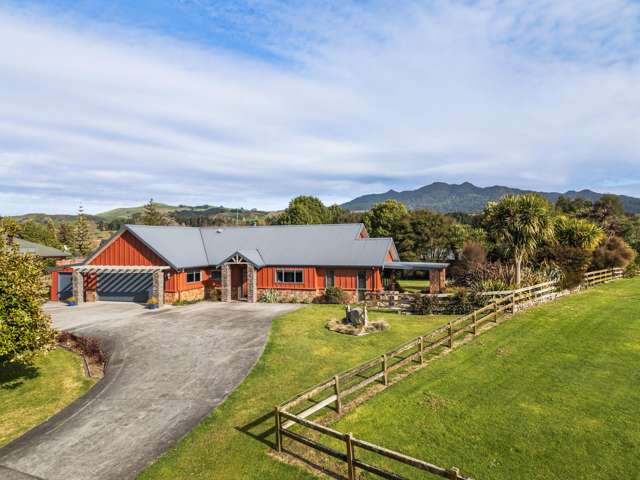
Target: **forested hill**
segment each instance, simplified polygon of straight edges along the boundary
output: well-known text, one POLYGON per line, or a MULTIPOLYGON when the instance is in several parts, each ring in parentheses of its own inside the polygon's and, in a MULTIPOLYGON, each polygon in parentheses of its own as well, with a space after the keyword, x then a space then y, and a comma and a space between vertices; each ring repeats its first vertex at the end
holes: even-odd
MULTIPOLYGON (((389 190, 385 193, 364 195, 356 198, 342 205, 343 208, 353 211, 366 211, 377 203, 383 202, 388 199, 394 199, 403 203, 410 210, 425 208, 444 213, 457 212, 476 213, 482 211, 487 202, 495 201, 508 194, 517 194, 532 193, 533 191, 501 186, 484 187, 478 187, 468 182, 460 184, 449 184, 441 182, 437 182, 414 190, 400 191, 389 190)), ((539 192, 554 203, 562 195, 571 198, 581 198, 593 202, 598 200, 603 194, 588 190, 561 192, 539 192)), ((620 197, 627 213, 640 213, 640 199, 622 195, 620 197)))

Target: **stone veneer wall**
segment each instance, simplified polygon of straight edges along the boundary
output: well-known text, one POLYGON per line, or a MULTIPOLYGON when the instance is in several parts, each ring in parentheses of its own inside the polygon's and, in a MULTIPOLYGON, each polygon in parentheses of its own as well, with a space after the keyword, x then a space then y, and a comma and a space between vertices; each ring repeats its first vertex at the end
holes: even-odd
MULTIPOLYGON (((290 289, 272 289, 278 293, 279 302, 286 303, 310 303, 321 300, 325 290, 312 290, 290 289)), ((345 291, 345 296, 346 294, 349 303, 354 303, 357 299, 356 291, 345 291)), ((257 297, 259 301, 263 294, 270 289, 257 289, 257 297)))
POLYGON ((85 301, 88 302, 95 302, 97 299, 97 294, 96 290, 86 290, 85 293, 85 301))
POLYGON ((204 286, 199 288, 193 289, 180 292, 164 292, 164 303, 168 304, 172 304, 179 301, 196 301, 205 299, 205 290, 204 286))

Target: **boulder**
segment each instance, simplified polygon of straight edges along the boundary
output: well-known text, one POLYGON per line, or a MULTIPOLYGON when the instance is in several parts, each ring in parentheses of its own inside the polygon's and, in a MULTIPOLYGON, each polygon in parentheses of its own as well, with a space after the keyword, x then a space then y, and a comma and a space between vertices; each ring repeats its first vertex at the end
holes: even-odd
POLYGON ((345 319, 345 323, 352 325, 355 327, 366 327, 368 324, 368 315, 367 311, 366 306, 362 308, 357 307, 352 309, 348 306, 347 306, 345 319))

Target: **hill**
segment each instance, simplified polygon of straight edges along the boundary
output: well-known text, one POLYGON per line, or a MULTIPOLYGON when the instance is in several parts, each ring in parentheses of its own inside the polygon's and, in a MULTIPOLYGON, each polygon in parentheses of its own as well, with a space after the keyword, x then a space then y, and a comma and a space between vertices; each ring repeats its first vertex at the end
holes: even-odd
MULTIPOLYGON (((343 208, 353 211, 366 211, 376 204, 383 202, 388 199, 394 199, 403 203, 411 210, 426 208, 444 213, 458 212, 473 213, 481 212, 487 202, 495 201, 508 194, 540 193, 553 203, 562 195, 572 198, 581 198, 591 201, 597 201, 603 194, 588 190, 560 192, 538 192, 502 186, 478 187, 468 182, 460 184, 451 184, 440 182, 436 182, 414 190, 400 191, 390 190, 384 193, 360 196, 342 205, 343 208)), ((640 199, 632 197, 621 195, 620 198, 628 213, 640 213, 640 199)))

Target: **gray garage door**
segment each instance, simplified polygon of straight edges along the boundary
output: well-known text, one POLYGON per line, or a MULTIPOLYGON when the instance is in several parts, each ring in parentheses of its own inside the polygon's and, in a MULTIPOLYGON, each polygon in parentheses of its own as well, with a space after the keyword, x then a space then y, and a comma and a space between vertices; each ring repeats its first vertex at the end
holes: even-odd
POLYGON ((71 273, 65 272, 58 272, 58 299, 62 301, 72 296, 72 282, 71 273))
POLYGON ((152 293, 153 280, 151 273, 99 273, 98 276, 97 290, 98 300, 111 301, 135 302, 142 303, 147 302, 152 293))

